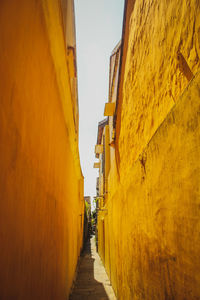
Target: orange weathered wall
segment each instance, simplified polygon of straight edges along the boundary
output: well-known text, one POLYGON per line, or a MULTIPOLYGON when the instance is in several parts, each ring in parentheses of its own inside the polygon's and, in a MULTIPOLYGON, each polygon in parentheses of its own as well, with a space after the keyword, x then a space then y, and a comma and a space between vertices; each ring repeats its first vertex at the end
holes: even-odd
MULTIPOLYGON (((126 11, 125 26, 130 30, 124 32, 124 39, 121 74, 119 87, 116 126, 115 152, 110 151, 111 159, 111 166, 108 178, 108 187, 106 204, 103 210, 99 212, 99 219, 104 221, 105 227, 105 244, 99 246, 101 257, 104 246, 106 251, 103 260, 118 298, 122 300, 127 299, 133 300, 200 299, 200 244, 199 240, 200 226, 199 200, 200 168, 199 119, 200 105, 199 44, 199 17, 200 9, 198 1, 136 1, 126 1, 128 10, 134 2, 133 11, 126 11)), ((100 227, 99 237, 103 236, 100 227)))
POLYGON ((71 287, 82 242, 83 216, 84 211, 83 192, 83 180, 79 163, 77 139, 73 114, 73 99, 71 94, 67 64, 65 43, 63 34, 61 14, 59 1, 19 1, 5 1, 0 2, 0 101, 1 105, 0 114, 0 221, 0 299, 67 299, 71 287))
POLYGON ((199 1, 195 0, 189 2, 176 0, 164 1, 136 1, 128 23, 129 28, 127 52, 123 82, 121 117, 123 121, 121 124, 119 144, 119 150, 122 154, 120 164, 122 168, 127 167, 126 163, 128 159, 132 163, 137 159, 143 148, 149 141, 159 126, 173 106, 188 83, 188 70, 183 61, 179 57, 180 52, 194 75, 199 68, 200 64, 200 21, 199 19, 200 7, 199 1), (129 141, 129 147, 125 149, 127 143, 123 143, 124 139, 129 141))
POLYGON ((109 225, 106 229, 109 234, 108 241, 104 242, 110 244, 110 253, 105 253, 106 259, 110 256, 110 274, 111 280, 119 299, 196 299, 200 299, 200 243, 199 239, 200 225, 199 199, 200 169, 199 155, 200 151, 200 73, 191 82, 155 134, 149 144, 145 147, 138 160, 133 164, 131 173, 127 174, 126 182, 122 183, 116 180, 116 186, 109 190, 110 194, 107 205, 108 211, 104 216, 109 225))

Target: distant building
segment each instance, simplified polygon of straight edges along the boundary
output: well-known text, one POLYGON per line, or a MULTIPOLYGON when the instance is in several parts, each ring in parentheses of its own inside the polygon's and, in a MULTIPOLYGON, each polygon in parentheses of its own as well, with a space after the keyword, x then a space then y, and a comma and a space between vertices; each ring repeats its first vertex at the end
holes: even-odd
POLYGON ((91 197, 89 196, 84 196, 84 201, 88 203, 90 206, 91 204, 91 197))

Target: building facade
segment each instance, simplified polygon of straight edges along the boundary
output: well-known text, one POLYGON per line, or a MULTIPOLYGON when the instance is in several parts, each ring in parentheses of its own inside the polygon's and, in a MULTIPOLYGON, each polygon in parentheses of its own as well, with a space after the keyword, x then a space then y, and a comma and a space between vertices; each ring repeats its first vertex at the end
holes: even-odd
POLYGON ((0 71, 1 75, 0 86, 0 100, 1 104, 0 115, 1 124, 0 129, 0 275, 0 296, 1 300, 16 299, 53 299, 63 300, 68 298, 74 277, 78 258, 82 247, 83 223, 84 206, 83 189, 83 178, 80 166, 78 148, 78 114, 75 31, 73 0, 55 1, 44 0, 20 1, 0 1, 0 71))
MULTIPOLYGON (((104 148, 96 147, 96 152, 105 150, 103 179, 99 179, 99 189, 102 200, 98 215, 99 252, 118 298, 119 299, 155 300, 174 299, 200 299, 200 243, 199 236, 200 230, 199 193, 200 175, 200 127, 200 105, 200 82, 199 69, 200 46, 199 24, 200 7, 198 1, 137 1, 126 0, 125 5, 122 40, 121 45, 117 51, 121 51, 119 64, 115 53, 110 69, 109 99, 105 106, 105 114, 108 118, 108 124, 104 128, 104 141, 99 142, 104 148)), ((103 164, 100 157, 100 166, 103 164)), ((101 178, 101 167, 99 175, 101 178)))

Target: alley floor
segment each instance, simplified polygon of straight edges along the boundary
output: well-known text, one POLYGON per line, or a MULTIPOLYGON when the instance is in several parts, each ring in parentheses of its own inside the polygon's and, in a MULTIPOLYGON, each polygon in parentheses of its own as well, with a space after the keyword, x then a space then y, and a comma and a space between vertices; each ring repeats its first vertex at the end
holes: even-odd
POLYGON ((71 295, 69 299, 72 300, 116 300, 116 298, 111 285, 100 258, 96 251, 95 240, 94 235, 87 243, 84 251, 80 259, 79 267, 76 281, 71 295))

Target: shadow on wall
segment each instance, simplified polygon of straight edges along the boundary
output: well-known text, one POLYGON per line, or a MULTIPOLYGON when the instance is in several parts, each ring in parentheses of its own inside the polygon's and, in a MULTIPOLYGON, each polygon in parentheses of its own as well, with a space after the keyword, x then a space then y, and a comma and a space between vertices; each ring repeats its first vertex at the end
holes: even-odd
POLYGON ((92 259, 91 247, 91 243, 89 238, 85 244, 84 249, 84 250, 81 257, 78 272, 77 278, 72 293, 69 298, 69 300, 102 300, 109 300, 109 299, 103 285, 99 282, 95 280, 94 275, 94 263, 95 259, 93 257, 92 259))

